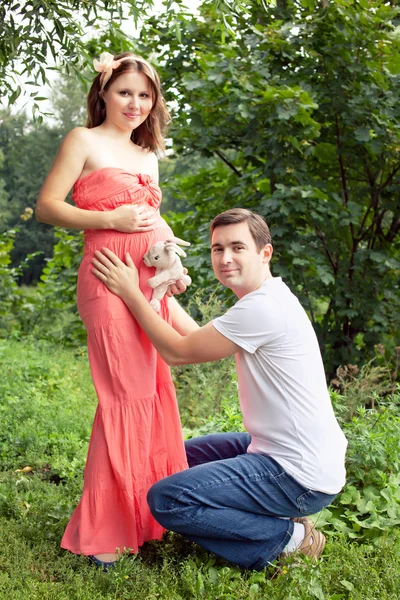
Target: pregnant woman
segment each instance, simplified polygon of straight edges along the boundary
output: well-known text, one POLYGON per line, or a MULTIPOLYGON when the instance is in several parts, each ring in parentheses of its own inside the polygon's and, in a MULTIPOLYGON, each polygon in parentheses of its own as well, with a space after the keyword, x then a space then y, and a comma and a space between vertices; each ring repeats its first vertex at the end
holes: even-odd
MULTIPOLYGON (((164 530, 151 516, 146 500, 147 491, 157 481, 187 467, 175 392, 169 370, 120 298, 112 294, 91 272, 91 260, 96 250, 107 247, 124 260, 128 251, 139 270, 142 291, 150 299, 152 291, 146 283, 155 271, 144 264, 143 256, 154 243, 171 237, 172 232, 160 215, 161 192, 158 183, 158 162, 154 152, 163 148, 163 132, 169 117, 161 92, 158 74, 146 60, 130 53, 114 56, 105 52, 94 64, 97 73, 88 96, 88 126, 73 129, 64 140, 41 190, 36 209, 37 220, 53 225, 84 230, 85 244, 83 259, 79 269, 77 296, 79 312, 87 331, 90 366, 98 400, 84 476, 83 494, 63 536, 61 546, 74 553, 86 555, 100 567, 107 569, 118 559, 118 553, 127 549, 134 554, 145 541, 161 538, 164 530), (64 202, 72 187, 74 205, 64 202)), ((198 327, 173 299, 165 297, 159 313, 183 334, 198 327)))

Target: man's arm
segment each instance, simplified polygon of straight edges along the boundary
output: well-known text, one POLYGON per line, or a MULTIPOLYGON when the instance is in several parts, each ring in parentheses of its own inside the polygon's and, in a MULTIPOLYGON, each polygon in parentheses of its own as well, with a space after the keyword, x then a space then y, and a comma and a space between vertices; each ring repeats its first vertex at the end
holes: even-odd
POLYGON ((175 298, 171 297, 168 300, 169 311, 172 323, 172 327, 180 334, 183 336, 189 335, 188 334, 198 330, 200 327, 192 318, 181 306, 176 300, 175 298))
POLYGON ((114 253, 107 249, 102 249, 102 252, 96 252, 93 261, 94 266, 93 273, 114 293, 122 298, 163 359, 171 366, 215 361, 233 355, 238 351, 239 347, 216 330, 211 322, 183 336, 162 319, 152 308, 140 290, 137 270, 130 256, 128 254, 126 266, 114 253))

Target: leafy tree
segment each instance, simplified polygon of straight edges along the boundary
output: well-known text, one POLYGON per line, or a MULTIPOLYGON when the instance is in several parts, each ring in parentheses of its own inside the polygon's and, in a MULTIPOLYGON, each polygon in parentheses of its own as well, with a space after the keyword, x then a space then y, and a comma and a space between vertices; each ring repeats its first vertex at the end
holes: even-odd
MULTIPOLYGON (((166 14, 149 20, 142 32, 142 53, 157 55, 168 99, 174 104, 174 149, 178 155, 214 157, 214 165, 192 171, 173 183, 173 193, 187 196, 190 211, 173 226, 205 247, 207 243, 207 221, 218 212, 233 206, 247 206, 263 214, 271 225, 277 259, 273 269, 295 289, 317 328, 328 370, 332 373, 337 365, 371 356, 372 347, 387 334, 395 344, 400 319, 399 276, 400 107, 398 101, 400 58, 399 6, 382 0, 339 0, 332 2, 304 0, 269 3, 253 0, 245 2, 202 2, 198 18, 183 9, 176 15, 166 14), (172 31, 172 21, 179 26, 179 35, 172 31)), ((204 253, 191 261, 196 267, 196 278, 199 283, 209 282, 208 258, 204 253)))
MULTIPOLYGON (((173 140, 175 156, 166 168, 168 205, 181 211, 171 222, 177 234, 196 240, 201 252, 191 258, 199 285, 207 285, 212 279, 206 252, 209 219, 225 208, 242 205, 255 209, 267 217, 273 231, 276 260, 274 270, 293 286, 317 328, 329 372, 339 364, 370 357, 373 345, 386 339, 398 344, 399 300, 399 185, 400 181, 398 88, 400 68, 400 26, 398 2, 382 0, 241 0, 237 2, 204 0, 196 14, 179 3, 172 12, 168 1, 164 13, 147 19, 135 48, 158 65, 174 115, 173 140), (189 165, 182 173, 178 172, 182 164, 189 165)), ((95 56, 103 49, 126 50, 130 42, 120 35, 119 27, 124 5, 136 16, 137 3, 95 2, 81 3, 72 2, 27 4, 6 2, 3 9, 6 26, 0 42, 0 61, 4 65, 3 78, 10 75, 16 54, 2 52, 2 43, 17 32, 22 41, 32 35, 46 42, 37 58, 25 60, 27 70, 43 80, 46 53, 54 51, 72 70, 79 68, 81 56, 95 56), (71 46, 71 40, 97 9, 99 37, 90 41, 83 50, 81 39, 71 46), (103 12, 107 6, 111 11, 110 29, 101 31, 103 12), (10 15, 17 15, 21 15, 10 26, 10 15), (79 18, 71 25, 73 10, 79 18), (57 18, 65 30, 58 32, 57 18), (25 29, 30 19, 33 33, 25 29), (114 10, 118 5, 120 13, 117 19, 114 10)), ((29 57, 26 41, 18 48, 21 58, 29 57)))
MULTIPOLYGON (((8 203, 8 197, 7 193, 4 188, 5 188, 4 180, 0 178, 0 231, 4 231, 6 228, 6 223, 10 216, 10 213, 8 203)), ((0 173, 4 162, 4 154, 0 148, 0 173)))
POLYGON ((10 230, 5 232, 0 232, 0 279, 2 284, 0 288, 0 338, 3 337, 26 335, 32 333, 33 328, 41 312, 39 307, 33 302, 30 294, 26 294, 18 284, 18 281, 34 255, 29 255, 16 267, 12 267, 10 255, 17 230, 10 230))
POLYGON ((8 110, 2 111, 0 119, 0 150, 5 158, 0 163, 0 176, 4 182, 4 191, 0 190, 0 205, 4 206, 1 226, 3 231, 11 227, 18 227, 11 256, 13 266, 19 265, 27 255, 39 251, 40 253, 32 259, 27 267, 21 274, 21 282, 29 284, 38 280, 46 261, 52 254, 54 242, 54 228, 37 222, 33 217, 34 208, 41 187, 64 135, 75 126, 85 124, 85 91, 75 78, 61 75, 53 85, 53 92, 51 97, 54 112, 52 122, 47 125, 29 121, 25 115, 14 115, 8 110))
POLYGON ((9 93, 9 103, 13 104, 23 91, 20 75, 28 78, 28 92, 33 101, 33 110, 37 113, 40 109, 40 102, 43 98, 42 86, 49 82, 49 64, 55 64, 65 71, 73 73, 82 80, 80 70, 82 64, 88 56, 85 44, 88 29, 99 32, 106 31, 109 38, 127 38, 126 34, 121 32, 121 26, 126 20, 137 22, 140 16, 153 4, 152 0, 87 0, 83 2, 76 0, 3 0, 0 6, 0 20, 2 24, 0 32, 0 80, 4 95, 9 93))
POLYGON ((57 127, 62 136, 66 135, 69 131, 75 127, 84 125, 86 121, 86 86, 74 77, 61 74, 52 86, 52 92, 50 97, 52 108, 52 116, 57 127))
POLYGON ((40 188, 54 158, 55 153, 61 139, 60 131, 56 128, 29 123, 24 115, 16 116, 7 111, 3 111, 0 123, 0 148, 4 155, 3 164, 0 168, 0 176, 3 180, 8 197, 8 210, 3 229, 16 227, 17 231, 11 256, 13 266, 19 265, 28 254, 39 252, 30 262, 29 266, 20 274, 22 282, 29 284, 33 281, 37 281, 44 265, 46 256, 51 256, 54 242, 54 232, 53 228, 39 223, 32 217, 40 188))

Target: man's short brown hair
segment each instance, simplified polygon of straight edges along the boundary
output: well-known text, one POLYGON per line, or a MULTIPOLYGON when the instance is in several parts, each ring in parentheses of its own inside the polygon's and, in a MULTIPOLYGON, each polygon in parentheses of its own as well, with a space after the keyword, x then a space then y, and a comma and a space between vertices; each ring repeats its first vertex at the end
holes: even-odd
POLYGON ((239 208, 234 208, 221 213, 214 218, 210 226, 210 234, 212 235, 216 227, 229 225, 243 222, 247 222, 249 229, 258 251, 261 251, 264 246, 272 243, 270 231, 267 224, 264 219, 260 216, 247 209, 239 208))

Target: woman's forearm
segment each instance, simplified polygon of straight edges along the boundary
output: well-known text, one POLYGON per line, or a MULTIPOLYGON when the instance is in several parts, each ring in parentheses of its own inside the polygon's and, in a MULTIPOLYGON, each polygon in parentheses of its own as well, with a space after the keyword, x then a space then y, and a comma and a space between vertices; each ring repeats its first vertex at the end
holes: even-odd
POLYGON ((103 211, 96 211, 81 209, 62 201, 41 202, 39 198, 35 211, 36 219, 41 222, 56 226, 75 229, 112 229, 111 216, 111 212, 103 211))

